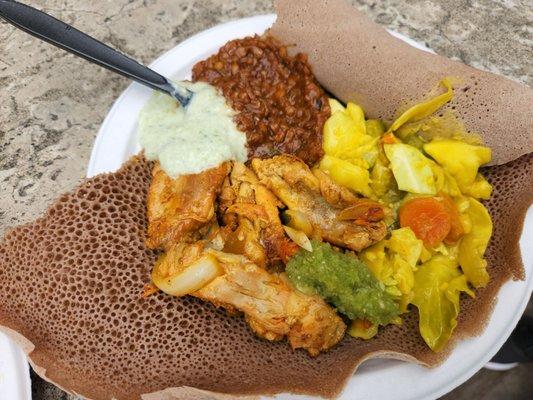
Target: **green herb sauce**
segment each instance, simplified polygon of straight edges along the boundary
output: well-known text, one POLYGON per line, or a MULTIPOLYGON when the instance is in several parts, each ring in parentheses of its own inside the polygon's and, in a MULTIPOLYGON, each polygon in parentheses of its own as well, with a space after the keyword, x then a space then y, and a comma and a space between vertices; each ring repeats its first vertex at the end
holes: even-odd
POLYGON ((376 324, 387 324, 399 314, 399 306, 392 297, 386 292, 383 284, 376 279, 365 265, 354 256, 333 250, 329 244, 312 241, 313 251, 300 250, 289 262, 286 268, 286 272, 290 280, 297 289, 308 294, 316 294, 335 306, 341 313, 352 319, 361 318, 376 324))

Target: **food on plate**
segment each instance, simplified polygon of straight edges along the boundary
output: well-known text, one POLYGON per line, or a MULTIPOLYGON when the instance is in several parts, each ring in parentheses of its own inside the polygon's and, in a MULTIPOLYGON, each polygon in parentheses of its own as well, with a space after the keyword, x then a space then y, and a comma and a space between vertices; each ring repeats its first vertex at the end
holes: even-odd
POLYGON ((383 238, 386 233, 386 225, 382 220, 372 221, 363 220, 362 223, 338 219, 338 214, 344 210, 357 204, 360 200, 352 193, 331 181, 328 176, 317 171, 318 177, 301 161, 291 156, 282 155, 267 159, 252 159, 252 167, 262 182, 284 203, 288 210, 300 213, 311 225, 311 236, 323 239, 327 242, 353 250, 360 250, 383 238))
POLYGON ((193 80, 207 82, 220 89, 236 113, 235 121, 239 129, 246 133, 250 158, 259 157, 268 157, 283 153, 294 154, 309 164, 314 164, 322 155, 322 126, 330 114, 328 98, 314 76, 305 54, 299 53, 293 57, 288 55, 287 47, 271 36, 263 37, 254 36, 230 41, 220 48, 218 53, 196 64, 193 69, 193 80))
MULTIPOLYGON (((381 68, 392 60, 400 67, 407 60, 393 50, 382 51, 388 40, 376 35, 376 52, 367 52, 359 34, 346 40, 330 19, 352 15, 349 8, 339 15, 335 0, 330 2, 331 12, 320 14, 320 39, 337 35, 334 57, 319 39, 302 55, 293 54, 307 38, 285 36, 292 30, 282 12, 272 32, 285 39, 280 42, 265 36, 237 40, 195 70, 216 98, 226 97, 221 115, 241 135, 215 149, 201 137, 202 148, 186 145, 193 166, 165 155, 165 146, 174 147, 176 138, 156 135, 158 127, 179 125, 172 109, 156 99, 151 105, 157 118, 145 114, 145 127, 151 126, 144 153, 129 160, 119 171, 91 178, 53 204, 42 219, 9 231, 0 245, 0 327, 25 345, 38 372, 69 390, 93 399, 169 397, 198 398, 209 392, 240 395, 256 395, 290 392, 331 397, 337 395, 360 362, 373 357, 393 357, 434 367, 449 355, 455 338, 480 334, 503 282, 524 277, 518 245, 524 214, 531 202, 533 160, 530 151, 516 127, 523 121, 522 97, 497 96, 479 111, 464 97, 487 88, 482 77, 476 90, 469 70, 449 68, 445 73, 402 81, 406 69, 381 68), (501 146, 486 126, 498 112, 507 123, 510 146, 501 146), (278 84, 268 93, 268 70, 278 84), (487 168, 494 160, 513 162, 487 168), (312 72, 333 97, 327 97, 312 72)), ((319 1, 300 9, 303 25, 323 3, 319 1)), ((495 88, 509 87, 509 93, 520 93, 514 85, 494 77, 495 88)), ((407 58, 412 67, 427 60, 423 54, 407 58)), ((201 133, 195 126, 180 138, 201 133)), ((365 22, 350 27, 374 29, 365 22)), ((284 6, 298 8, 299 0, 284 6)), ((432 66, 440 59, 431 55, 432 66)))
POLYGON ((170 178, 161 168, 159 164, 155 165, 152 172, 152 178, 147 203, 147 211, 148 227, 146 244, 148 248, 168 248, 174 243, 194 238, 199 228, 203 227, 213 218, 215 210, 215 199, 229 170, 229 165, 224 163, 218 166, 197 174, 183 175, 174 179, 170 178))
MULTIPOLYGON (((10 336, 35 347, 29 356, 38 367, 46 366, 46 377, 69 390, 93 399, 107 400, 112 392, 116 398, 135 398, 174 387, 173 391, 193 399, 208 391, 228 394, 290 392, 329 396, 336 396, 362 360, 387 353, 408 361, 434 366, 449 356, 449 345, 437 353, 433 352, 420 336, 417 309, 411 305, 411 312, 401 314, 401 322, 379 327, 365 320, 346 321, 350 333, 360 338, 374 335, 371 340, 355 339, 347 335, 331 350, 313 358, 308 357, 306 350, 293 351, 286 343, 258 339, 243 318, 232 316, 193 296, 176 297, 160 292, 146 298, 140 297, 140 290, 150 279, 150 275, 159 254, 145 246, 147 231, 146 202, 154 165, 141 156, 130 159, 119 171, 90 178, 73 191, 60 197, 39 220, 7 232, 0 245, 0 285, 7 290, 0 292, 0 324, 9 329, 10 336), (185 387, 202 388, 202 393, 185 387), (111 370, 121 371, 112 377, 111 370)), ((494 222, 494 234, 485 254, 490 280, 484 290, 475 292, 476 298, 461 293, 458 323, 452 336, 479 334, 490 312, 495 294, 500 285, 513 277, 520 279, 518 244, 522 216, 530 202, 533 157, 527 156, 506 165, 484 169, 483 174, 493 186, 492 198, 486 202, 494 222)), ((392 243, 385 249, 386 261, 380 266, 384 277, 390 269, 397 271, 395 281, 406 269, 397 269, 402 264, 397 254, 409 262, 420 255, 422 244, 410 233, 388 238, 392 243)), ((391 295, 397 294, 398 282, 387 281, 383 284, 391 295)))
POLYGON ((414 281, 413 290, 414 294, 412 302, 418 308, 420 332, 425 341, 432 350, 439 351, 447 344, 457 324, 457 318, 460 311, 460 293, 464 292, 471 296, 476 297, 469 287, 466 275, 461 272, 456 258, 437 253, 424 263, 420 265, 414 275, 414 281))
POLYGON ((231 172, 225 181, 219 199, 219 218, 223 227, 224 245, 224 252, 242 254, 262 268, 274 268, 284 262, 296 252, 297 246, 286 237, 279 214, 280 201, 263 185, 259 181, 254 172, 243 164, 238 162, 234 162, 231 172))
MULTIPOLYGON (((454 95, 452 80, 445 77, 440 83, 444 91, 406 109, 389 125, 378 119, 366 119, 363 108, 351 102, 344 105, 335 99, 328 99, 331 114, 322 126, 322 158, 309 165, 298 157, 298 153, 254 156, 245 164, 239 161, 226 162, 218 167, 196 174, 171 178, 156 164, 148 197, 149 243, 165 250, 152 272, 153 286, 175 296, 191 295, 208 301, 231 312, 240 310, 255 333, 267 339, 279 339, 286 335, 266 328, 257 320, 262 306, 250 299, 242 303, 235 300, 235 282, 229 271, 246 271, 264 282, 283 280, 286 291, 315 296, 332 305, 339 314, 351 321, 348 334, 367 340, 376 336, 380 326, 403 323, 401 315, 410 311, 412 305, 418 309, 420 334, 432 351, 440 351, 451 338, 460 310, 459 298, 462 291, 474 298, 473 288, 485 287, 489 281, 484 254, 492 232, 492 220, 484 207, 477 199, 488 199, 493 188, 478 170, 491 159, 491 152, 477 137, 462 130, 455 117, 437 113, 454 95), (163 209, 157 220, 152 217, 157 209, 163 209), (189 259, 191 249, 200 249, 189 259), (155 241, 157 232, 162 239, 155 241)), ((312 356, 329 349, 341 339, 345 329, 334 329, 334 337, 325 325, 315 325, 315 335, 331 338, 319 345, 296 345, 291 336, 286 334, 292 347, 305 347, 312 356)), ((242 290, 257 299, 259 291, 272 302, 283 301, 260 286, 254 286, 252 278, 239 281, 242 290)), ((254 43, 286 56, 284 47, 272 47, 271 38, 243 38, 240 43, 254 43)), ((235 41, 207 64, 212 66, 237 48, 235 41)), ((254 86, 258 77, 244 74, 231 79, 254 86)), ((206 72, 201 62, 196 70, 206 72)), ((259 58, 265 54, 251 51, 259 58)))
POLYGON ((155 264, 152 277, 156 276, 155 284, 162 288, 170 289, 166 293, 177 295, 172 285, 160 286, 160 280, 164 283, 171 282, 179 286, 179 279, 172 278, 185 274, 192 268, 196 268, 196 283, 188 279, 190 290, 187 294, 180 286, 181 295, 188 294, 210 302, 231 312, 243 312, 250 327, 260 337, 273 341, 281 340, 286 337, 293 349, 300 348, 306 349, 312 356, 330 348, 342 339, 346 326, 337 313, 318 296, 304 293, 294 289, 282 274, 270 273, 258 266, 243 255, 227 253, 214 248, 212 243, 203 241, 192 244, 178 244, 161 256, 155 264), (207 271, 199 272, 200 267, 207 271))
POLYGON ((369 321, 375 324, 388 324, 399 314, 398 305, 386 291, 384 286, 374 277, 366 265, 360 261, 352 254, 346 254, 332 249, 329 244, 312 241, 312 251, 301 250, 289 260, 286 271, 290 280, 300 291, 318 295, 334 305, 338 311, 353 320, 359 319, 369 321))
POLYGON ((149 160, 157 160, 160 164, 161 169, 172 178, 182 175, 199 173, 207 169, 214 168, 223 162, 231 160, 246 161, 247 157, 246 138, 245 134, 237 128, 234 118, 235 112, 213 86, 200 82, 194 83, 182 82, 180 83, 194 93, 187 107, 180 107, 174 99, 164 93, 154 93, 151 98, 143 108, 139 116, 138 131, 139 142, 149 160))

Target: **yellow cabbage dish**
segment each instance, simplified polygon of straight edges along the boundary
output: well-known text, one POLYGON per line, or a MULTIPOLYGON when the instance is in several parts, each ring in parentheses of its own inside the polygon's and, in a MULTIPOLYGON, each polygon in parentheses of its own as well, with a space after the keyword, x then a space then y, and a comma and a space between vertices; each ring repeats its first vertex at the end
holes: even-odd
POLYGON ((435 139, 423 146, 424 151, 428 154, 452 176, 454 177, 457 184, 462 193, 476 198, 489 199, 491 192, 491 185, 477 172, 480 166, 487 163, 491 160, 491 150, 487 147, 477 145, 473 145, 457 140, 435 140, 435 139))
POLYGON ((417 239, 413 232, 408 228, 401 228, 392 231, 389 239, 383 240, 364 250, 360 253, 360 257, 370 269, 376 278, 385 284, 387 292, 397 297, 400 304, 400 312, 407 312, 407 307, 413 298, 414 273, 417 269, 416 266, 423 252, 423 244, 421 240, 417 239))
POLYGON ((419 329, 424 340, 433 351, 440 351, 448 342, 457 323, 457 319, 460 309, 459 300, 461 292, 465 292, 474 298, 474 293, 468 288, 466 276, 459 271, 457 260, 453 257, 448 257, 438 253, 418 268, 414 275, 414 297, 412 302, 419 310, 419 329))
POLYGON ((372 197, 372 192, 370 186, 370 170, 378 158, 379 154, 379 138, 384 129, 382 121, 372 120, 366 121, 362 108, 351 102, 345 108, 336 100, 330 99, 332 114, 325 123, 323 131, 323 147, 325 155, 319 164, 319 168, 330 175, 332 179, 341 185, 367 197, 372 197))
POLYGON ((487 262, 483 257, 492 233, 492 222, 489 214, 485 207, 478 201, 470 197, 467 199, 468 205, 464 213, 466 221, 462 224, 466 226, 466 233, 460 241, 458 251, 458 257, 459 263, 469 282, 476 288, 484 287, 488 284, 489 276, 486 268, 487 262))
MULTIPOLYGON (((455 236, 451 240, 444 239, 432 248, 426 248, 416 232, 407 226, 392 230, 387 238, 360 252, 359 257, 385 286, 387 291, 396 298, 402 313, 407 312, 410 304, 417 307, 420 318, 420 333, 430 348, 436 352, 444 348, 457 324, 457 316, 460 310, 460 296, 462 292, 475 296, 470 287, 479 288, 488 285, 489 276, 484 255, 492 233, 492 222, 488 211, 478 200, 489 199, 492 189, 490 183, 479 172, 480 167, 491 161, 491 150, 481 144, 479 137, 469 133, 451 110, 438 110, 454 98, 451 79, 446 78, 439 83, 446 91, 406 109, 388 128, 381 120, 366 119, 363 110, 352 102, 345 107, 336 100, 330 99, 332 114, 324 126, 323 148, 325 153, 318 167, 339 184, 360 195, 380 201, 394 213, 385 220, 389 227, 397 222, 396 213, 406 201, 419 197, 446 198, 445 206, 454 208, 455 236)), ((364 320, 354 320, 347 332, 354 337, 369 339, 378 332, 378 327, 364 320)))

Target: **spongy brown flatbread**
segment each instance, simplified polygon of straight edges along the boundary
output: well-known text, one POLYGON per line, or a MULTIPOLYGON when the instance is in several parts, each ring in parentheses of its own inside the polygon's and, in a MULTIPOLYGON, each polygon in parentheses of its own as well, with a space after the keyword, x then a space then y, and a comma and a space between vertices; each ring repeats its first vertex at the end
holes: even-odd
MULTIPOLYGON (((0 327, 23 345, 38 373, 67 391, 95 399, 137 399, 146 394, 145 399, 218 399, 223 394, 268 394, 286 391, 326 396, 336 395, 357 366, 368 357, 388 357, 416 361, 428 365, 435 365, 446 357, 448 351, 436 354, 429 350, 418 333, 416 310, 407 316, 402 326, 386 326, 374 340, 362 341, 347 337, 331 351, 313 359, 304 351, 293 352, 285 342, 272 343, 256 338, 242 318, 229 317, 222 311, 191 297, 177 298, 160 293, 145 299, 140 298, 141 287, 150 280, 149 275, 156 254, 144 246, 146 231, 145 205, 150 176, 150 165, 143 157, 135 157, 116 173, 96 176, 62 197, 39 220, 9 231, 0 246, 0 327)), ((494 195, 487 203, 494 220, 494 235, 487 254, 491 279, 489 286, 477 292, 477 300, 463 300, 456 338, 478 334, 490 313, 495 296, 502 282, 523 277, 518 244, 524 214, 533 197, 533 155, 527 155, 506 165, 488 168, 485 172, 494 187, 494 195)))
POLYGON ((392 36, 360 12, 343 0, 277 0, 275 4, 278 17, 271 30, 272 34, 286 44, 294 44, 292 51, 306 53, 315 74, 321 84, 338 98, 344 101, 354 101, 362 106, 368 116, 391 121, 397 111, 417 102, 443 78, 449 76, 460 78, 456 87, 454 100, 446 106, 458 112, 468 131, 479 133, 485 142, 493 151, 492 164, 503 164, 533 150, 533 92, 530 88, 497 75, 475 69, 455 61, 419 50, 392 36))
MULTIPOLYGON (((8 231, 0 245, 0 328, 22 345, 37 373, 65 390, 93 399, 227 399, 226 394, 267 394, 285 391, 330 396, 337 394, 358 365, 367 358, 388 357, 435 365, 446 357, 452 346, 440 354, 431 353, 418 334, 416 309, 407 316, 402 326, 387 326, 374 340, 362 341, 347 337, 331 351, 313 359, 303 351, 293 352, 286 343, 269 343, 255 337, 242 318, 230 318, 222 311, 193 298, 174 298, 160 293, 144 300, 139 293, 147 281, 156 254, 144 246, 146 230, 145 205, 150 176, 150 165, 142 158, 133 158, 118 172, 89 179, 74 191, 63 196, 38 221, 8 231)), ((523 278, 518 242, 525 212, 533 197, 533 157, 530 153, 506 165, 489 168, 485 172, 495 188, 493 197, 487 203, 494 220, 494 235, 487 253, 491 281, 487 288, 478 291, 476 300, 464 299, 455 338, 466 337, 480 333, 488 317, 499 288, 506 280, 523 278)), ((386 91, 379 94, 370 86, 361 86, 366 92, 344 91, 346 83, 360 84, 355 63, 345 72, 329 64, 328 76, 318 70, 321 82, 343 100, 354 99, 372 111, 369 115, 389 118, 399 103, 417 98, 440 78, 440 66, 431 66, 436 79, 418 84, 397 78, 377 87, 386 91)), ((496 149, 498 161, 513 159, 531 146, 531 120, 523 131, 513 130, 528 118, 529 111, 519 106, 508 116, 509 106, 497 99, 478 107, 480 82, 497 81, 494 93, 517 93, 531 99, 530 95, 509 81, 487 76, 488 81, 475 80, 459 104, 479 116, 483 107, 492 107, 506 118, 505 140, 519 144, 507 146, 485 134, 485 139, 496 149)), ((361 35, 370 32, 380 49, 379 60, 385 62, 395 44, 379 30, 356 14, 361 35)), ((323 25, 327 21, 335 23, 333 13, 320 16, 321 28, 339 35, 338 28, 323 25)), ((374 73, 376 66, 368 61, 362 68, 374 73)), ((274 32, 290 29, 290 24, 278 24, 274 32)), ((413 77, 404 65, 401 71, 407 80, 413 77)), ((464 120, 472 122, 472 117, 463 113, 464 120)), ((317 53, 311 53, 311 63, 317 58, 317 53)), ((449 61, 434 58, 435 64, 449 61)), ((294 1, 299 6, 307 7, 300 1, 294 1)), ((323 8, 324 2, 313 2, 323 8)), ((368 48, 365 56, 373 55, 368 48)))

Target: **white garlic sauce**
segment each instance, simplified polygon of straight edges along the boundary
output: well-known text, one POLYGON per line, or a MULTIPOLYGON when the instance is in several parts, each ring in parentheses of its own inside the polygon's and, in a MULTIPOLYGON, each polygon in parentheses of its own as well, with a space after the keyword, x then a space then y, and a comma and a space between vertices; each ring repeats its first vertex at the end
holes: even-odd
POLYGON ((166 94, 155 92, 152 97, 143 108, 139 116, 138 127, 139 142, 149 160, 158 160, 163 170, 172 178, 187 174, 195 174, 217 166, 226 161, 233 160, 243 162, 247 161, 246 134, 238 130, 233 118, 235 113, 227 103, 224 97, 211 85, 201 82, 194 83, 186 82, 179 83, 195 93, 186 108, 180 106, 178 102, 166 94))

